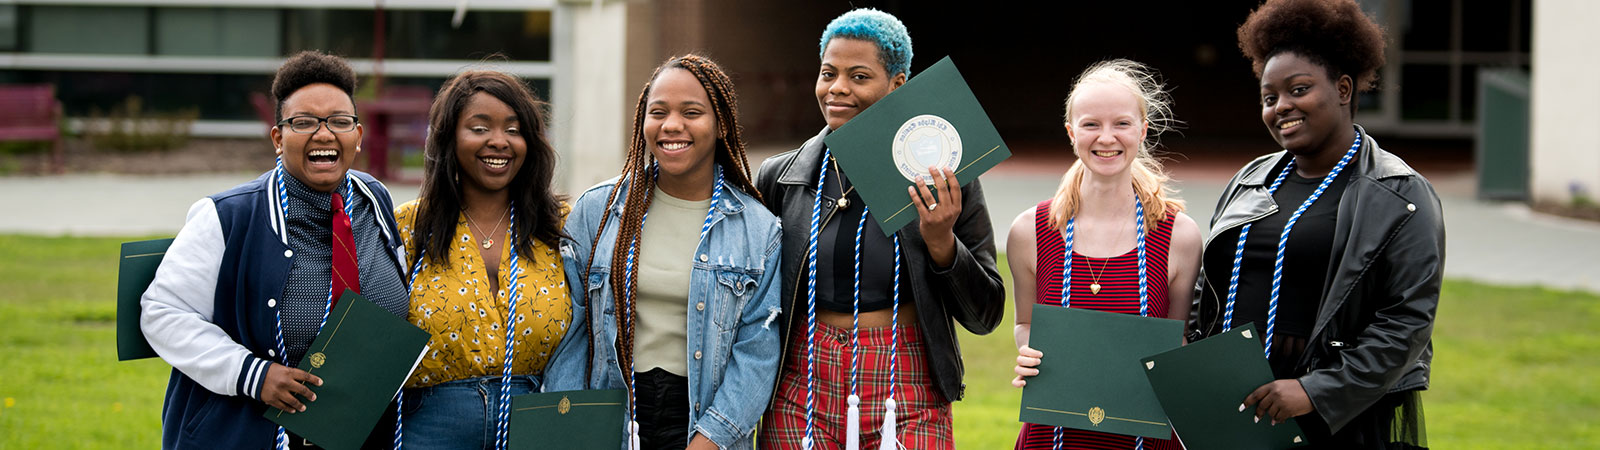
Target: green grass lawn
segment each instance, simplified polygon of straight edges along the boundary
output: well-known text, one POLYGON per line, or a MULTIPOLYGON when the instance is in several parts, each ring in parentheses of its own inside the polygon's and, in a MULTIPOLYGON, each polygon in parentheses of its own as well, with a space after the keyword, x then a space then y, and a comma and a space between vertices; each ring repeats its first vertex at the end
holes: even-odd
POLYGON ((160 444, 160 414, 169 367, 157 359, 120 363, 116 362, 115 321, 116 262, 121 239, 40 238, 0 234, 0 358, 0 442, 0 448, 158 448, 160 444))
MULTIPOLYGON (((44 238, 0 234, 0 363, 0 448, 152 448, 160 446, 160 406, 170 368, 157 359, 116 363, 114 323, 115 272, 119 243, 136 238, 44 238)), ((1432 448, 1595 448, 1600 446, 1600 333, 1593 332, 1600 321, 1600 295, 1523 287, 1503 287, 1453 280, 1445 285, 1436 331, 1433 388, 1424 395, 1432 448)), ((1020 391, 1009 386, 1014 355, 1008 305, 1006 322, 988 336, 961 335, 967 371, 967 398, 955 406, 956 438, 961 449, 1010 448, 1016 434, 1020 391)))
MULTIPOLYGON (((1600 295, 1529 287, 1504 287, 1450 279, 1444 285, 1433 339, 1435 352, 1430 390, 1422 394, 1430 447, 1441 449, 1482 448, 1600 448, 1600 334, 1594 333, 1600 320, 1600 295)), ((967 398, 954 407, 957 447, 983 449, 1010 448, 1016 438, 1021 390, 1010 387, 1016 349, 1011 335, 1012 311, 1008 306, 1004 323, 988 336, 960 335, 966 369, 967 398)), ((1009 284, 1008 267, 1000 267, 1009 284)))

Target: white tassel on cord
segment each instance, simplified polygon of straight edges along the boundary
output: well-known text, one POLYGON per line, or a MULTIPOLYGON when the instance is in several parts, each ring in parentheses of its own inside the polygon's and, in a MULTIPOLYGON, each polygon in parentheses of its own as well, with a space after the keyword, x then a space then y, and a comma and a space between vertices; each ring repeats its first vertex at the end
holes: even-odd
POLYGON ((860 436, 860 413, 859 406, 860 400, 859 396, 853 394, 848 397, 846 444, 846 450, 859 450, 860 436))
POLYGON ((880 450, 899 450, 899 444, 897 439, 896 422, 896 403, 894 399, 890 398, 885 400, 884 422, 881 429, 880 440, 880 450))
POLYGON ((639 433, 639 424, 635 421, 630 421, 629 445, 631 450, 639 450, 641 449, 639 433))

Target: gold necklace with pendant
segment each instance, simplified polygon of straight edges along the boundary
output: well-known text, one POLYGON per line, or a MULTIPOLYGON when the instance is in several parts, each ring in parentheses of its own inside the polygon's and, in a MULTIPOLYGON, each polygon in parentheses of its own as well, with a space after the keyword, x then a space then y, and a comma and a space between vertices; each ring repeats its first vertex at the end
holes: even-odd
MULTIPOLYGON (((1092 294, 1098 294, 1102 287, 1098 282, 1100 276, 1109 264, 1109 258, 1103 264, 1098 272, 1092 272, 1093 278, 1090 288, 1092 294)), ((1093 265, 1088 256, 1085 254, 1086 263, 1089 263, 1091 270, 1093 270, 1093 265)))
MULTIPOLYGON (((477 225, 470 215, 464 209, 463 213, 467 218, 471 226, 477 229, 473 231, 480 236, 480 241, 482 249, 490 249, 494 244, 494 240, 492 236, 484 232, 482 227, 477 225)), ((493 229, 497 229, 504 220, 507 214, 503 212, 493 229)), ((509 207, 507 211, 509 213, 509 207)))
MULTIPOLYGON (((1090 286, 1091 294, 1098 294, 1102 287, 1098 282, 1100 276, 1109 265, 1111 259, 1117 258, 1114 256, 1106 259, 1098 272, 1094 272, 1092 261, 1089 260, 1089 256, 1085 255, 1085 261, 1089 264, 1093 278, 1090 286)), ((1118 236, 1119 239, 1122 236, 1118 236)))
MULTIPOLYGON (((842 191, 838 201, 837 202, 837 207, 841 209, 848 208, 851 202, 847 197, 854 189, 853 183, 849 188, 842 191)), ((830 154, 830 161, 833 166, 838 179, 842 186, 842 181, 844 177, 835 159, 832 159, 830 154)))

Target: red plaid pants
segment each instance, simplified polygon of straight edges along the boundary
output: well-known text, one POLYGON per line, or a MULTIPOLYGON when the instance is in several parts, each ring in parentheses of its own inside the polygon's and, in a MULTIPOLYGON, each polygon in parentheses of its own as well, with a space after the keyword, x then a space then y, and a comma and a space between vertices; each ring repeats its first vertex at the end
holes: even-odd
MULTIPOLYGON (((925 346, 918 328, 901 324, 899 331, 896 382, 894 387, 897 437, 905 449, 953 449, 951 404, 937 391, 927 367, 925 346)), ((842 449, 846 433, 848 398, 850 392, 851 330, 833 327, 818 322, 815 337, 816 362, 813 421, 813 450, 842 449)), ((764 417, 757 438, 760 449, 800 449, 805 430, 807 364, 807 346, 805 329, 796 329, 793 333, 779 378, 774 404, 764 417)), ((890 395, 889 373, 893 333, 889 327, 859 330, 857 394, 860 398, 861 449, 878 448, 886 398, 890 395)))

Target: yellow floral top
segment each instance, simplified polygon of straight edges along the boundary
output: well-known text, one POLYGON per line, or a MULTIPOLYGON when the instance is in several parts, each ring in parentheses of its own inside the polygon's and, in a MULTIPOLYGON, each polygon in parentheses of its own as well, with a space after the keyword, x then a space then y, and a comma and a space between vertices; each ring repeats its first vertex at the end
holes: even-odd
MULTIPOLYGON (((407 383, 406 387, 423 387, 456 380, 501 375, 510 281, 509 245, 502 245, 497 292, 491 292, 484 260, 462 214, 454 230, 458 243, 447 256, 450 267, 424 262, 411 291, 409 321, 431 334, 428 351, 407 383)), ((512 374, 540 374, 568 328, 571 318, 571 305, 559 250, 536 239, 532 256, 519 253, 517 262, 521 269, 522 294, 515 311, 517 315, 512 374)), ((406 263, 414 266, 421 238, 412 234, 418 201, 414 200, 398 207, 395 213, 402 237, 412 259, 406 263)), ((505 235, 497 239, 509 239, 509 226, 505 235)))

